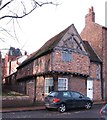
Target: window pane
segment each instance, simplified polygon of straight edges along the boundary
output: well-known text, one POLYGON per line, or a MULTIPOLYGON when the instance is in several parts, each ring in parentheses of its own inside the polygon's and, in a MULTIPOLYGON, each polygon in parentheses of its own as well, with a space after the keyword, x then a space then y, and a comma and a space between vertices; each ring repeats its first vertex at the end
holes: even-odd
POLYGON ((71 53, 67 51, 63 51, 62 54, 62 59, 64 62, 68 62, 66 61, 70 62, 72 59, 71 58, 72 54, 71 53))
POLYGON ((45 78, 45 84, 44 89, 45 93, 48 93, 54 90, 53 82, 53 78, 45 78))
POLYGON ((71 93, 73 98, 79 98, 80 96, 80 94, 76 92, 73 92, 71 93))
POLYGON ((58 81, 58 90, 68 90, 68 79, 66 78, 59 78, 58 81))
POLYGON ((68 92, 63 92, 63 97, 71 97, 70 93, 68 92))

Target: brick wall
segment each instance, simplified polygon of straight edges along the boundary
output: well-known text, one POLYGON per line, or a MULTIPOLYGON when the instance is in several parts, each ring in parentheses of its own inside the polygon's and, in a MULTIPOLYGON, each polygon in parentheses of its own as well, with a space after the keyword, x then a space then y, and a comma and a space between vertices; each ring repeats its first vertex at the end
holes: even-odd
POLYGON ((27 81, 26 84, 26 94, 32 99, 34 99, 34 95, 35 89, 34 90, 35 84, 34 80, 30 80, 32 81, 27 81))
POLYGON ((84 94, 85 96, 86 94, 86 79, 77 77, 71 77, 69 80, 69 90, 72 90, 80 92, 84 94))
POLYGON ((12 108, 21 107, 25 107, 26 106, 27 107, 32 105, 33 104, 31 99, 29 99, 29 96, 4 96, 6 97, 2 97, 2 108, 10 108, 14 107, 12 108))
POLYGON ((100 79, 101 81, 101 65, 96 63, 91 62, 90 67, 90 78, 97 79, 100 79), (98 76, 98 74, 99 74, 99 75, 98 76), (100 78, 98 78, 98 77, 99 77, 100 78))
POLYGON ((86 24, 85 28, 83 29, 80 35, 81 35, 82 39, 88 41, 99 57, 102 59, 103 55, 102 57, 102 48, 103 50, 102 42, 103 38, 102 40, 102 27, 99 25, 93 22, 92 23, 86 24))
POLYGON ((33 70, 33 74, 36 74, 46 72, 51 71, 51 54, 46 54, 48 55, 45 55, 35 60, 34 61, 33 70))
POLYGON ((102 99, 101 94, 101 81, 99 80, 94 80, 93 83, 93 100, 96 101, 100 101, 102 99))
POLYGON ((33 74, 33 63, 35 62, 32 62, 23 67, 17 70, 17 74, 16 79, 18 79, 28 76, 32 76, 33 74))
POLYGON ((42 77, 37 77, 36 82, 36 100, 39 101, 43 101, 44 99, 44 95, 43 97, 44 91, 44 85, 45 81, 44 77, 40 76, 42 77))
POLYGON ((104 88, 104 92, 103 90, 104 94, 104 99, 107 100, 107 28, 103 28, 103 76, 104 84, 103 82, 104 88))
POLYGON ((54 56, 53 59, 53 70, 58 71, 74 72, 76 72, 77 73, 89 75, 89 64, 90 64, 88 56, 80 54, 73 52, 72 52, 71 56, 72 54, 72 58, 71 62, 63 62, 62 59, 62 55, 61 51, 56 50, 53 56, 54 56))

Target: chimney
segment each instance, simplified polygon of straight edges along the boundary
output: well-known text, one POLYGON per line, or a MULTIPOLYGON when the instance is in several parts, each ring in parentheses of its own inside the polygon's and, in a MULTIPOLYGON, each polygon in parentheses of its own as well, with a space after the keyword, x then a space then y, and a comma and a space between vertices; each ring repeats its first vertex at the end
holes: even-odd
POLYGON ((87 24, 91 22, 95 22, 95 13, 93 7, 91 7, 90 9, 89 7, 89 12, 88 13, 85 17, 85 24, 87 24))

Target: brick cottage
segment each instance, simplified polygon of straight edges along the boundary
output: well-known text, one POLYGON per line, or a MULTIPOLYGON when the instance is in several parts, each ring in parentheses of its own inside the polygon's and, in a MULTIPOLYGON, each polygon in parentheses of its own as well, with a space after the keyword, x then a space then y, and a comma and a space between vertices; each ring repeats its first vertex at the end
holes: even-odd
POLYGON ((17 68, 17 74, 16 78, 20 85, 22 85, 25 90, 25 93, 31 97, 34 101, 42 101, 44 100, 44 96, 48 94, 50 91, 55 90, 71 90, 78 91, 88 96, 95 101, 99 101, 102 100, 102 90, 101 69, 101 65, 102 63, 100 59, 97 55, 93 48, 91 46, 88 41, 83 41, 77 31, 74 25, 73 24, 52 38, 43 45, 39 50, 35 52, 27 59, 17 68))

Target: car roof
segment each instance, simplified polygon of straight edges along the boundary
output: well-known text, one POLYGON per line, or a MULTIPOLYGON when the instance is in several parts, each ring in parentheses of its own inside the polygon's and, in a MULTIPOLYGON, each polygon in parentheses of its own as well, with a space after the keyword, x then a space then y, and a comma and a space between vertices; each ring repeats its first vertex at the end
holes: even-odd
POLYGON ((66 90, 62 90, 58 91, 59 90, 55 91, 50 91, 53 92, 74 92, 81 93, 77 91, 66 90))

